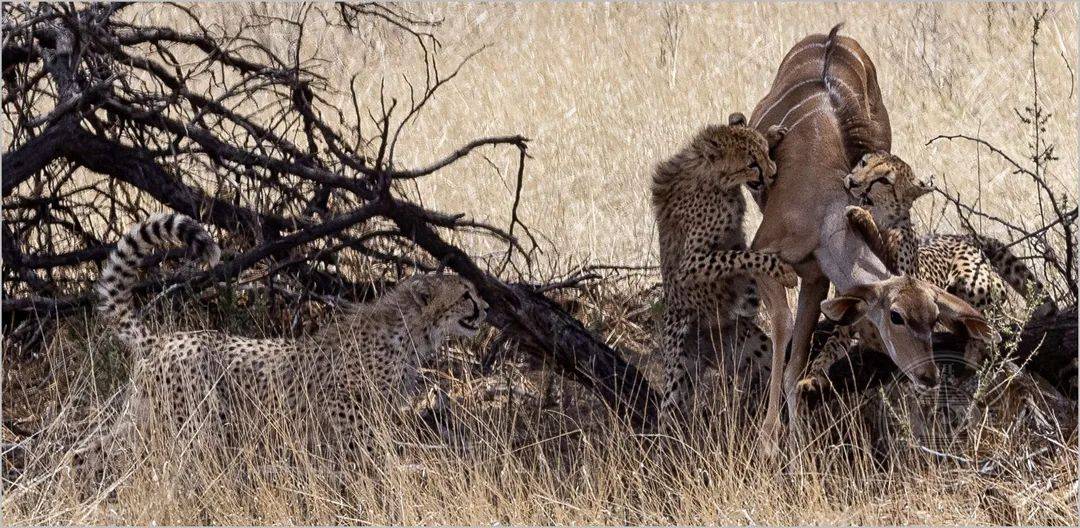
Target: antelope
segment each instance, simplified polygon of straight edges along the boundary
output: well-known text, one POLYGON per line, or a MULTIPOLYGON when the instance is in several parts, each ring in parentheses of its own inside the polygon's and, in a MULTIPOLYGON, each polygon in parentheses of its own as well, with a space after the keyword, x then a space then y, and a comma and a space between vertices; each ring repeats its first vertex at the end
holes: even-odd
POLYGON ((773 153, 778 170, 775 183, 755 197, 764 217, 752 243, 753 251, 774 252, 794 267, 801 279, 794 323, 783 286, 763 282, 758 288, 772 326, 773 355, 766 416, 761 439, 767 457, 777 454, 782 390, 791 424, 796 424, 799 404, 796 385, 806 365, 812 333, 821 313, 843 325, 866 319, 876 329, 889 357, 917 386, 936 387, 939 373, 932 359, 931 334, 937 322, 964 326, 972 336, 990 341, 996 336, 981 313, 959 298, 925 281, 893 275, 864 239, 847 221, 846 210, 851 204, 843 183, 852 166, 867 152, 891 149, 890 121, 881 97, 873 62, 854 39, 837 35, 841 25, 834 26, 828 35, 810 35, 792 47, 781 62, 769 93, 755 106, 750 124, 763 133, 775 125, 788 131, 773 153), (838 295, 826 301, 830 283, 835 285, 838 295), (790 340, 790 358, 785 362, 784 351, 790 340))

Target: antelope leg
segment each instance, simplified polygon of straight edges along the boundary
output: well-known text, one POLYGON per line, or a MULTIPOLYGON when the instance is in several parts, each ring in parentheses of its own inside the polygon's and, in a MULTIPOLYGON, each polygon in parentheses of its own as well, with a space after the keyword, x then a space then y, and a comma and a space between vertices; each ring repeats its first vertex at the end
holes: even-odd
POLYGON ((770 457, 778 454, 777 442, 781 428, 780 417, 780 402, 783 391, 783 378, 786 348, 789 340, 792 324, 792 315, 788 303, 785 288, 776 281, 761 279, 758 282, 760 295, 771 323, 772 353, 772 365, 770 375, 767 414, 762 428, 761 439, 765 454, 770 457))

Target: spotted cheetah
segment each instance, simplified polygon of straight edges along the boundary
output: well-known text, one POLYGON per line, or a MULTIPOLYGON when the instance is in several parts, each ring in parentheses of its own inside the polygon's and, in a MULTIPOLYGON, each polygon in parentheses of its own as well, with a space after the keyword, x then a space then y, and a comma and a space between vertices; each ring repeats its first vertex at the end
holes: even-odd
POLYGON ((701 130, 686 147, 669 159, 658 164, 651 184, 652 204, 658 229, 665 312, 661 340, 664 375, 664 392, 660 413, 670 418, 672 412, 681 412, 690 389, 694 361, 702 359, 713 363, 726 356, 709 346, 694 345, 695 338, 707 329, 719 329, 722 349, 737 359, 739 369, 767 367, 770 356, 770 340, 752 320, 757 314, 755 280, 775 280, 789 287, 796 285, 797 277, 793 269, 774 255, 748 251, 742 225, 746 204, 741 190, 743 183, 752 189, 761 189, 770 184, 775 176, 775 163, 769 158, 770 143, 775 144, 783 135, 783 129, 770 130, 768 139, 746 125, 745 118, 737 113, 730 116, 728 126, 708 126, 701 130))
POLYGON ((183 437, 194 430, 217 430, 227 441, 233 441, 231 425, 260 414, 273 402, 297 417, 317 417, 318 445, 341 451, 351 461, 371 449, 359 409, 373 404, 399 406, 417 391, 418 368, 432 357, 448 336, 474 336, 485 321, 487 306, 470 283, 458 276, 443 274, 417 276, 404 280, 374 303, 345 306, 313 335, 296 339, 256 339, 212 331, 153 334, 136 314, 133 295, 139 265, 156 248, 172 245, 185 245, 211 265, 218 261, 219 247, 197 222, 178 214, 157 215, 131 228, 120 240, 106 262, 95 290, 100 294, 99 313, 133 357, 134 367, 122 412, 111 428, 105 429, 75 451, 74 467, 96 472, 114 449, 135 442, 141 435, 134 432, 152 416, 183 437))
POLYGON ((1006 283, 1020 295, 1042 297, 1045 289, 1033 272, 1000 241, 981 235, 932 235, 917 239, 910 217, 911 207, 916 199, 932 190, 933 186, 917 179, 908 164, 885 151, 866 154, 844 181, 854 199, 868 209, 869 216, 849 210, 849 220, 870 239, 877 239, 888 264, 901 274, 910 274, 935 284, 959 296, 982 312, 1004 300, 1006 283))
MULTIPOLYGON (((915 176, 910 166, 900 158, 887 152, 878 151, 866 154, 845 178, 845 185, 859 206, 851 206, 847 212, 849 222, 867 239, 874 250, 892 271, 928 281, 960 297, 982 312, 1005 300, 1005 283, 1021 295, 1042 298, 1044 287, 1031 271, 1000 241, 982 235, 930 235, 920 239, 916 234, 911 218, 911 209, 915 200, 931 191, 933 186, 915 176)), ((866 328, 847 328, 840 330, 827 342, 811 370, 813 380, 805 379, 812 387, 821 385, 823 369, 846 351, 856 333, 873 348, 876 334, 866 328)), ((984 350, 984 344, 971 340, 966 353, 969 359, 978 363, 984 350)), ((1050 313, 1056 309, 1051 300, 1034 309, 1036 315, 1050 313)))

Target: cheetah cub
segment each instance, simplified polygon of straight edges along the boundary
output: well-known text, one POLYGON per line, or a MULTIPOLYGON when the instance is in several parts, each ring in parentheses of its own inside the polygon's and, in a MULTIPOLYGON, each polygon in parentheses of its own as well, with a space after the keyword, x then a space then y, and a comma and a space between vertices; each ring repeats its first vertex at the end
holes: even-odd
MULTIPOLYGON (((1001 242, 990 237, 970 235, 931 235, 921 238, 916 234, 911 217, 911 209, 917 199, 931 191, 934 186, 917 178, 908 164, 898 157, 887 152, 880 151, 866 154, 845 178, 845 185, 857 205, 848 208, 848 221, 862 234, 889 269, 896 273, 920 278, 960 297, 984 313, 1005 300, 1005 283, 1020 294, 1043 298, 1044 287, 1031 270, 1001 242)), ((800 383, 805 390, 814 390, 826 383, 823 373, 831 362, 846 353, 855 332, 873 348, 877 334, 859 329, 841 329, 827 341, 811 370, 811 376, 800 383)), ((972 339, 964 354, 974 363, 981 361, 986 344, 972 339)), ((1056 308, 1050 300, 1035 309, 1036 315, 1053 312, 1056 308)))
POLYGON ((744 116, 736 113, 731 115, 728 126, 707 126, 698 133, 685 148, 657 166, 651 184, 652 203, 658 231, 665 312, 661 340, 664 375, 664 394, 660 411, 669 417, 672 411, 681 412, 690 391, 691 379, 697 361, 703 359, 714 367, 719 359, 735 359, 734 365, 740 370, 767 368, 770 356, 770 340, 752 321, 757 314, 755 280, 775 280, 788 287, 796 286, 797 277, 793 269, 774 255, 748 250, 742 224, 747 204, 741 190, 743 185, 759 190, 772 183, 776 173, 775 165, 769 156, 770 144, 774 146, 783 136, 783 128, 770 129, 768 138, 746 125, 744 116), (721 350, 696 344, 700 330, 719 329, 721 350))
POLYGON ((295 339, 243 337, 215 331, 154 333, 141 322, 133 302, 138 266, 155 248, 184 244, 212 265, 218 260, 219 248, 199 223, 179 214, 156 215, 133 227, 122 237, 105 264, 97 286, 100 314, 125 348, 133 354, 134 366, 121 416, 75 452, 75 471, 98 471, 116 448, 128 447, 143 436, 139 428, 154 418, 179 438, 198 430, 216 431, 229 444, 236 439, 235 423, 284 410, 290 418, 315 420, 313 445, 328 446, 356 462, 357 450, 372 451, 364 421, 362 408, 400 406, 416 392, 419 367, 433 356, 449 336, 474 336, 483 324, 488 306, 469 282, 457 276, 440 274, 411 277, 373 303, 349 306, 335 313, 332 321, 310 337, 295 339))
POLYGON ((932 235, 918 239, 911 220, 911 209, 916 199, 931 191, 933 187, 915 177, 910 166, 899 158, 886 152, 873 152, 865 155, 844 181, 853 198, 862 206, 863 211, 849 209, 849 219, 877 248, 894 271, 926 280, 959 296, 981 311, 1005 300, 1005 283, 1022 295, 1034 294, 1041 298, 1044 288, 1031 270, 1000 241, 982 235, 932 235))

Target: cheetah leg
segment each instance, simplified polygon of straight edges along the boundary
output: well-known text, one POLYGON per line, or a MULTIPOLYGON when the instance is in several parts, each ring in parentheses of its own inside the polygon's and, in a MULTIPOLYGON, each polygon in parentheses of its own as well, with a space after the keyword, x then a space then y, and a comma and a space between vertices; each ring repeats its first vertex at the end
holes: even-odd
POLYGON ((870 247, 871 251, 886 264, 889 269, 895 271, 895 263, 890 263, 889 254, 884 238, 870 212, 864 208, 857 206, 848 206, 845 210, 845 214, 849 225, 861 235, 870 247))
POLYGON ((689 315, 683 311, 669 308, 665 316, 662 340, 662 354, 665 383, 661 408, 662 428, 670 431, 675 422, 683 418, 683 412, 690 389, 691 381, 687 342, 689 331, 689 315))
POLYGON ((828 377, 828 372, 831 366, 849 353, 852 339, 852 332, 850 327, 838 327, 827 340, 816 358, 811 362, 806 376, 801 379, 796 386, 797 397, 805 400, 823 392, 832 385, 828 377))
POLYGON ((359 402, 355 401, 352 395, 346 392, 339 392, 330 399, 327 406, 328 415, 331 419, 331 426, 329 432, 335 437, 331 439, 330 444, 339 450, 340 460, 346 464, 352 464, 356 469, 368 467, 377 461, 376 452, 376 437, 371 428, 377 425, 364 423, 359 402))
POLYGON ((769 384, 767 412, 760 434, 762 453, 766 458, 775 460, 779 453, 778 439, 782 428, 780 420, 780 405, 783 392, 783 374, 785 366, 785 353, 788 345, 793 323, 791 312, 784 287, 777 282, 764 280, 758 282, 758 288, 771 324, 772 357, 769 384))
MULTIPOLYGON (((963 269, 957 270, 954 276, 951 289, 960 297, 966 300, 979 311, 985 314, 995 301, 1004 299, 1004 285, 1000 277, 992 270, 988 264, 984 261, 963 269)), ((965 346, 964 356, 966 361, 974 365, 980 365, 987 357, 990 352, 988 344, 976 339, 969 338, 965 346)), ((957 325, 954 331, 963 335, 968 334, 962 325, 957 325)))
POLYGON ((123 407, 120 415, 114 419, 107 429, 97 429, 81 442, 72 452, 71 473, 78 478, 89 478, 88 485, 92 485, 100 488, 109 478, 111 461, 119 460, 118 455, 121 448, 137 453, 135 443, 140 439, 136 431, 138 415, 136 411, 143 403, 133 391, 123 407))
POLYGON ((798 276, 791 267, 774 254, 755 251, 735 250, 720 250, 716 251, 694 250, 689 253, 675 274, 676 281, 689 287, 710 284, 737 274, 748 274, 758 277, 762 280, 774 280, 787 287, 793 287, 797 285, 798 276))
POLYGON ((769 375, 769 360, 771 352, 771 343, 769 338, 761 328, 750 319, 740 319, 736 321, 737 339, 736 347, 737 371, 742 373, 750 380, 759 380, 766 379, 769 375))

